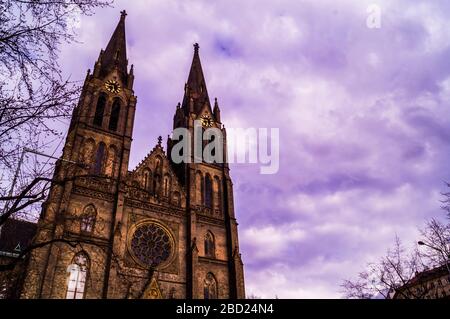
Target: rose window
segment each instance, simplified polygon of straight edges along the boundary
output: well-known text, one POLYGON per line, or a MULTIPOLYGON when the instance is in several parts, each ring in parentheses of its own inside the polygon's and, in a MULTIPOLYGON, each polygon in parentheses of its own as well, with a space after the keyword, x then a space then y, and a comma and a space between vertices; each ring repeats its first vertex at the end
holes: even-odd
POLYGON ((161 225, 151 222, 137 226, 131 238, 130 247, 131 252, 139 263, 144 266, 157 266, 169 259, 173 252, 173 241, 169 233, 161 225))

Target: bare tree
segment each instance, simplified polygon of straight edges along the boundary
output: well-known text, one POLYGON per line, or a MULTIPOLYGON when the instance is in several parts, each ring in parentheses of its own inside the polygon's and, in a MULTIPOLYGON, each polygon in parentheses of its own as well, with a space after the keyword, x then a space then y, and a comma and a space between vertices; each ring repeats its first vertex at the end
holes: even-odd
MULTIPOLYGON (((426 270, 438 268, 447 269, 450 277, 450 223, 442 222, 436 219, 432 219, 426 223, 425 227, 420 230, 421 238, 418 243, 421 247, 420 251, 416 246, 413 252, 407 253, 397 237, 395 244, 379 262, 367 264, 366 270, 359 273, 356 280, 345 280, 342 285, 344 296, 348 298, 368 299, 380 297, 389 298, 395 292, 405 299, 422 299, 429 296, 432 288, 425 279, 422 283, 417 277, 426 270)), ((442 192, 444 199, 441 200, 442 208, 447 214, 447 218, 450 219, 450 192, 442 192)), ((450 183, 446 183, 446 187, 450 188, 450 183)))
POLYGON ((25 146, 43 149, 52 138, 60 138, 60 132, 56 130, 52 122, 69 116, 78 97, 79 84, 63 78, 58 61, 59 46, 63 43, 75 41, 75 31, 74 26, 78 16, 92 14, 95 8, 109 6, 112 0, 48 0, 44 1, 22 0, 0 0, 0 161, 0 195, 6 195, 10 175, 17 163, 21 150, 25 146))
POLYGON ((448 263, 450 259, 450 223, 445 223, 435 219, 430 220, 432 221, 427 222, 426 227, 420 231, 422 237, 420 241, 422 248, 420 251, 421 256, 425 261, 425 263, 431 267, 436 267, 448 263))
POLYGON ((448 263, 449 261, 450 225, 438 221, 434 219, 427 223, 421 231, 422 238, 421 242, 423 247, 420 250, 416 247, 412 252, 408 253, 401 244, 400 240, 396 238, 395 245, 377 262, 368 264, 365 270, 359 273, 356 280, 345 280, 342 285, 345 298, 369 299, 376 298, 390 298, 396 292, 398 297, 405 299, 421 299, 425 298, 434 292, 432 287, 427 280, 420 280, 419 277, 425 271, 439 267, 446 267, 450 274, 448 263))
POLYGON ((401 293, 403 298, 408 299, 412 298, 417 299, 421 299, 425 297, 428 288, 424 285, 423 289, 415 289, 409 288, 409 285, 417 274, 426 269, 425 265, 421 262, 421 257, 417 249, 411 253, 407 253, 400 240, 397 236, 395 242, 392 248, 387 251, 386 255, 377 262, 368 264, 366 269, 358 274, 357 280, 345 280, 342 285, 345 298, 369 299, 380 298, 388 298, 400 287, 407 287, 401 293))

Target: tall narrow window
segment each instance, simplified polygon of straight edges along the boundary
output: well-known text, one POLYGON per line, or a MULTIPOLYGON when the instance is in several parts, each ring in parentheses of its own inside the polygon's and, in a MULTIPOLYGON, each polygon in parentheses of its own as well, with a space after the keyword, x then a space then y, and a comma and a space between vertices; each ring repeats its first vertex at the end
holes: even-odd
POLYGON ((153 179, 153 188, 152 190, 155 195, 159 195, 161 190, 161 178, 159 174, 154 174, 153 179))
POLYGON ((209 231, 208 231, 205 236, 204 243, 205 252, 205 256, 210 257, 215 257, 215 243, 213 234, 209 231))
POLYGON ((81 232, 90 233, 93 231, 95 225, 96 217, 96 212, 95 208, 92 204, 87 206, 86 206, 81 217, 81 219, 80 228, 81 232))
POLYGON ((85 290, 86 280, 88 274, 89 268, 89 263, 88 256, 83 252, 79 252, 73 259, 72 264, 68 267, 69 277, 67 291, 66 295, 66 299, 83 299, 85 294, 85 290))
POLYGON ((109 130, 114 131, 116 131, 118 127, 118 122, 120 113, 121 103, 120 105, 120 100, 116 98, 114 101, 112 106, 110 119, 109 124, 109 130))
POLYGON ((103 94, 101 94, 98 99, 95 113, 93 123, 96 126, 100 126, 101 128, 103 121, 104 113, 106 102, 106 96, 103 94))
POLYGON ((145 168, 143 174, 143 186, 145 190, 150 191, 151 189, 151 170, 150 170, 147 168, 145 168))
POLYGON ((205 178, 205 195, 204 200, 205 198, 205 206, 211 208, 212 208, 212 202, 213 202, 212 198, 213 194, 212 187, 212 182, 211 178, 209 174, 207 174, 205 178))
POLYGON ((216 176, 214 178, 214 205, 215 209, 219 210, 220 212, 222 209, 222 196, 221 183, 220 179, 216 176))
POLYGON ((144 189, 147 189, 148 184, 149 180, 148 171, 144 171, 144 178, 143 183, 144 189))
POLYGON ((169 175, 165 175, 164 178, 164 196, 168 197, 170 192, 171 183, 171 179, 169 175))
POLYGON ((216 299, 218 298, 217 287, 217 282, 213 274, 212 273, 208 273, 204 281, 204 299, 216 299))
POLYGON ((198 170, 195 175, 196 185, 195 183, 196 189, 195 193, 196 197, 196 202, 199 206, 200 205, 203 203, 203 179, 201 174, 198 170))
POLYGON ((97 151, 95 157, 95 162, 94 164, 92 173, 98 175, 102 173, 104 157, 105 157, 105 145, 102 141, 98 146, 97 151))
POLYGON ((164 183, 164 196, 168 196, 168 180, 169 179, 165 178, 164 183))

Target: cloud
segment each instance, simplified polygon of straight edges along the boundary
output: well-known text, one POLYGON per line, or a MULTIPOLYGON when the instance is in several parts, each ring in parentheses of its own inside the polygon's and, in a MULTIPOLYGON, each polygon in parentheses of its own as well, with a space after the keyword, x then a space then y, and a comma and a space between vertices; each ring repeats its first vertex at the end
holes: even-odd
POLYGON ((428 218, 439 216, 439 194, 444 188, 442 181, 450 179, 449 161, 450 147, 450 36, 449 3, 445 1, 377 1, 382 10, 382 26, 379 30, 366 28, 367 6, 374 1, 188 1, 159 1, 116 1, 116 9, 104 9, 91 17, 81 17, 79 33, 82 43, 63 47, 61 63, 72 77, 83 79, 86 69, 92 67, 101 47, 105 47, 118 19, 119 9, 127 8, 127 34, 129 59, 135 66, 135 89, 138 99, 130 166, 136 165, 155 144, 157 136, 169 134, 176 104, 181 99, 192 56, 192 44, 199 41, 201 59, 211 97, 218 96, 223 121, 227 127, 280 127, 280 169, 277 175, 260 175, 258 167, 233 163, 231 173, 234 181, 235 203, 248 292, 264 297, 325 298, 339 297, 340 281, 357 273, 367 261, 375 259, 387 249, 397 233, 406 243, 417 241, 417 228, 428 218))

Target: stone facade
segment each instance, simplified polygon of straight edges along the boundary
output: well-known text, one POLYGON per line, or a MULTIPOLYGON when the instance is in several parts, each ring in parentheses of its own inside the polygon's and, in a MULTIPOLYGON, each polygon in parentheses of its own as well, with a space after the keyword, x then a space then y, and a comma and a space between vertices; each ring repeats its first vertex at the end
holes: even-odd
POLYGON ((444 263, 443 265, 418 273, 407 283, 393 290, 390 295, 390 298, 395 299, 450 299, 450 263, 446 264, 444 263))
MULTIPOLYGON (((40 216, 35 243, 50 242, 31 254, 21 298, 245 298, 243 266, 239 250, 237 225, 234 213, 232 184, 227 164, 188 163, 175 164, 168 155, 175 142, 168 138, 166 154, 160 138, 155 147, 133 171, 127 171, 137 99, 133 91, 133 66, 128 68, 125 40, 125 11, 120 20, 105 50, 102 50, 92 73, 88 71, 78 105, 74 111, 62 156, 56 165, 53 184, 40 216)), ((195 45, 194 56, 182 103, 177 106, 174 118, 174 129, 181 126, 193 131, 193 121, 206 114, 213 119, 213 126, 224 131, 217 102, 211 107, 200 62, 198 45, 195 45)))

